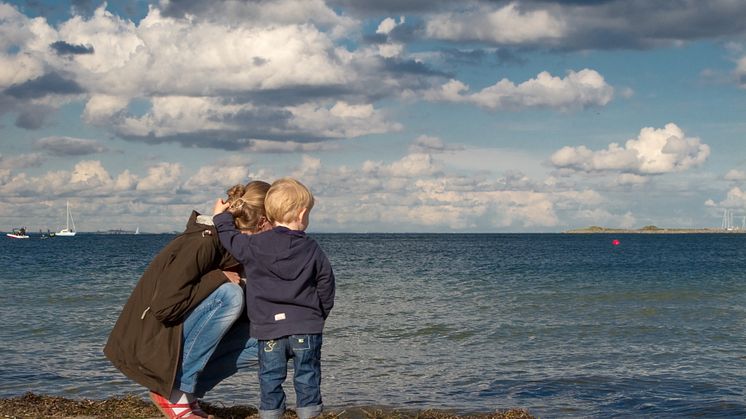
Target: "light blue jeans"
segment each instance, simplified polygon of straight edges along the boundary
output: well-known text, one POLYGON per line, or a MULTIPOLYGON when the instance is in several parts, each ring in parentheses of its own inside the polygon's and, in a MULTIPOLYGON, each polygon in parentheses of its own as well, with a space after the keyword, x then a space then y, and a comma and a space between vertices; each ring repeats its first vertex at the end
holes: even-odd
POLYGON ((257 368, 257 340, 249 337, 249 324, 244 311, 244 290, 238 284, 224 283, 190 312, 183 324, 182 359, 175 378, 175 387, 186 393, 192 393, 199 399, 221 381, 237 372, 257 368))

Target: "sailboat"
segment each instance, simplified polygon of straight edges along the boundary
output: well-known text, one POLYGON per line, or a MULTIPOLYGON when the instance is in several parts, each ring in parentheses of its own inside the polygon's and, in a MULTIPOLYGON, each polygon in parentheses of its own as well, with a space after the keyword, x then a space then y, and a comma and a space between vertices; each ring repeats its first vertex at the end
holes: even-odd
POLYGON ((72 215, 70 211, 69 201, 66 202, 67 210, 66 227, 55 234, 57 236, 66 237, 70 237, 75 236, 76 232, 74 221, 72 215), (71 229, 70 224, 73 224, 71 229))

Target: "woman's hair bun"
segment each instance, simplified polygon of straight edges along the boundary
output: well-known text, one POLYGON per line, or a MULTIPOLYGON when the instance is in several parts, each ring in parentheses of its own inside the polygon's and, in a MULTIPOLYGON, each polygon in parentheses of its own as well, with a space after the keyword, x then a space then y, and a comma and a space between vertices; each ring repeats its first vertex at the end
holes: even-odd
POLYGON ((246 190, 246 185, 237 184, 228 189, 227 191, 228 199, 229 197, 228 201, 234 201, 234 200, 243 196, 246 190))

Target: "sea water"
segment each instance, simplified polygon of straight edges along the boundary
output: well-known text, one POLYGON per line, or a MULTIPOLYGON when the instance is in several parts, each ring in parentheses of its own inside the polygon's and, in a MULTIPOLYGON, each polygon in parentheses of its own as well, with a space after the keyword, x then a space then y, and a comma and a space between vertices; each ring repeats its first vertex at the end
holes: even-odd
MULTIPOLYGON (((628 235, 503 234, 313 234, 332 261, 337 281, 336 305, 327 322, 324 339, 322 393, 327 407, 374 406, 408 409, 443 408, 465 413, 521 407, 540 417, 746 417, 746 234, 628 235)), ((146 396, 146 392, 112 367, 102 354, 104 343, 126 299, 150 260, 174 235, 102 235, 81 233, 72 238, 0 240, 0 397, 13 397, 29 392, 73 398, 102 398, 130 393, 146 396)), ((253 371, 229 378, 206 397, 207 401, 251 405, 258 404, 257 374, 253 371)), ((291 408, 294 401, 291 382, 286 383, 291 408)))

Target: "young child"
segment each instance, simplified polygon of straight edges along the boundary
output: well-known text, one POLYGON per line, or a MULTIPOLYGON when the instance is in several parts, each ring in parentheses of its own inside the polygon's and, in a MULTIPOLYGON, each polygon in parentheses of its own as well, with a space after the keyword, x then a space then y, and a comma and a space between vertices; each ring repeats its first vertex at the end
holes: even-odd
POLYGON ((274 182, 268 191, 265 200, 266 217, 274 225, 272 230, 254 235, 245 235, 236 230, 232 215, 225 211, 228 205, 219 199, 214 208, 214 220, 221 243, 244 267, 247 279, 246 294, 247 309, 250 321, 250 335, 259 340, 259 379, 261 398, 259 411, 261 419, 276 419, 282 417, 286 406, 282 383, 286 380, 288 359, 292 358, 294 363, 294 386, 297 398, 296 413, 300 419, 317 417, 323 408, 320 390, 321 376, 320 365, 323 325, 334 303, 335 280, 331 265, 318 244, 304 233, 309 223, 309 214, 314 204, 314 197, 302 183, 290 178, 283 178, 274 182))

